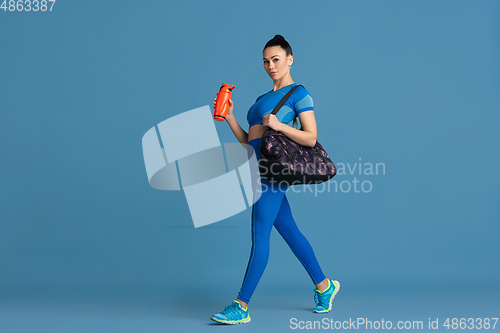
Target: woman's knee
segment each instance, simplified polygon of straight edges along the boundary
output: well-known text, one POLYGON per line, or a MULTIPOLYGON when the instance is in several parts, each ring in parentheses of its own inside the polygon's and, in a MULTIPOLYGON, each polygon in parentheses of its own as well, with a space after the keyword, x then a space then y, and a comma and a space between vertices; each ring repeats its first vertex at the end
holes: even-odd
POLYGON ((295 231, 289 228, 286 227, 284 228, 277 229, 280 234, 284 240, 288 243, 290 242, 294 242, 304 237, 298 230, 295 231))
POLYGON ((267 230, 263 228, 255 228, 253 232, 253 242, 256 243, 268 242, 269 244, 270 236, 270 231, 267 230))

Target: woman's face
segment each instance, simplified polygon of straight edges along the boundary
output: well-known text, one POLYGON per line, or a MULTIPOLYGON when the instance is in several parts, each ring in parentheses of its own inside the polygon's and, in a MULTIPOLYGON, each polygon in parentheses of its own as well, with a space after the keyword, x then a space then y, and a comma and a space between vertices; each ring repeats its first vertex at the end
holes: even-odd
POLYGON ((267 47, 269 48, 264 49, 263 54, 263 64, 266 71, 270 77, 274 80, 278 80, 282 78, 289 73, 290 68, 289 67, 293 62, 293 55, 286 56, 286 51, 279 46, 267 47))

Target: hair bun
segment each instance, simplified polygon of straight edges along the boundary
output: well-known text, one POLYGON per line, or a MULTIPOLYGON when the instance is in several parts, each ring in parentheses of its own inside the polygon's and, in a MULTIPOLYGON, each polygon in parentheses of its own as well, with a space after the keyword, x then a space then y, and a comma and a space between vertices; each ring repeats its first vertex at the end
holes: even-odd
POLYGON ((285 50, 287 56, 292 55, 293 57, 292 49, 288 42, 285 39, 282 35, 278 34, 275 34, 273 38, 268 41, 265 46, 263 51, 263 53, 266 48, 271 47, 277 46, 283 48, 281 49, 285 50))

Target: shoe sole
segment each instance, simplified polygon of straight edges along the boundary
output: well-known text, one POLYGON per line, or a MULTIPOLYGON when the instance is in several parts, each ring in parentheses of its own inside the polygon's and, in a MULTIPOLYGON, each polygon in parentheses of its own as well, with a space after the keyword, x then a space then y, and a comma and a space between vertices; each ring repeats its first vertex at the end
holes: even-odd
POLYGON ((330 302, 328 310, 321 311, 313 310, 313 312, 318 313, 326 313, 330 311, 331 311, 333 299, 334 299, 340 288, 340 283, 336 280, 329 280, 334 284, 335 288, 335 289, 330 300, 330 302))
POLYGON ((212 316, 211 319, 212 320, 219 323, 231 325, 238 324, 242 324, 250 322, 251 320, 250 316, 249 315, 248 319, 242 320, 240 321, 230 322, 217 319, 216 318, 212 316))

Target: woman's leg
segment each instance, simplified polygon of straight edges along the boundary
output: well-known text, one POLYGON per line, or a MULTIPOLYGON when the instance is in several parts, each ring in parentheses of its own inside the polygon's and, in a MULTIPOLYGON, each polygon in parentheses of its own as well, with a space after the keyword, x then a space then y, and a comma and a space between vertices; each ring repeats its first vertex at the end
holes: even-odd
MULTIPOLYGON (((273 185, 268 185, 267 190, 263 190, 260 198, 254 204, 252 208, 252 243, 250 256, 242 285, 238 297, 239 300, 248 303, 266 267, 269 258, 270 236, 272 228, 278 214, 285 192, 278 190, 273 185)), ((262 180, 263 185, 271 183, 262 180)))
POLYGON ((322 271, 312 248, 310 244, 303 234, 300 232, 292 215, 289 203, 285 194, 284 196, 274 226, 287 243, 294 254, 306 270, 315 285, 324 285, 321 290, 325 290, 327 283, 326 278, 322 271))
MULTIPOLYGON (((242 301, 248 303, 267 265, 269 256, 270 238, 271 231, 281 205, 284 195, 289 186, 279 186, 278 184, 270 182, 259 177, 258 165, 251 165, 252 179, 253 188, 259 191, 260 196, 256 202, 252 205, 251 224, 251 231, 252 243, 249 261, 247 267, 239 294, 237 299, 242 301), (257 186, 258 181, 260 181, 261 186, 257 186)), ((260 151, 261 137, 248 142, 248 158, 255 153, 257 162, 260 160, 260 151)))

